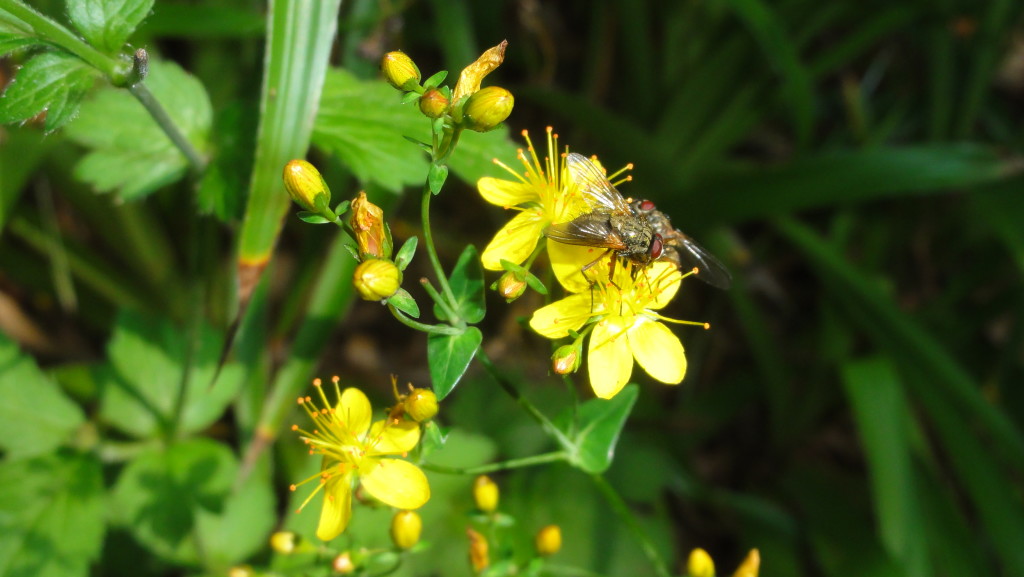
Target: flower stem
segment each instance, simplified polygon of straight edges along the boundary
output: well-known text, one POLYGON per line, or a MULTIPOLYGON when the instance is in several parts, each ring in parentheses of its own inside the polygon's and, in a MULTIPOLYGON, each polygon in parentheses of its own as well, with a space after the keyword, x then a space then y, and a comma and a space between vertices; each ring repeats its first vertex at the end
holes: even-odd
POLYGON ((476 475, 537 465, 568 460, 568 454, 563 451, 556 451, 532 456, 474 467, 462 468, 426 463, 421 464, 421 468, 439 473, 468 475, 476 475))
POLYGON ((426 277, 420 279, 421 284, 428 294, 443 312, 448 319, 457 319, 458 315, 457 310, 453 309, 441 294, 437 291, 426 277))
POLYGON ((466 330, 446 325, 430 325, 418 322, 408 317, 392 305, 388 304, 388 308, 396 319, 407 326, 416 330, 428 333, 450 335, 457 335, 462 334, 466 330))
POLYGON ((592 474, 591 478, 619 517, 624 521, 653 567, 658 577, 670 577, 669 571, 650 538, 640 525, 622 498, 601 474, 592 474))
MULTIPOLYGON (((452 310, 457 314, 457 301, 449 284, 435 247, 430 222, 430 202, 433 195, 428 185, 424 185, 422 196, 421 211, 421 217, 423 229, 424 244, 439 285, 452 310)), ((464 325, 464 321, 459 316, 450 319, 453 324, 464 325)))
POLYGON ((166 110, 152 94, 142 81, 128 86, 129 91, 149 113, 173 143, 185 157, 189 164, 190 173, 193 179, 198 179, 205 169, 207 162, 192 145, 170 117, 166 110))
POLYGON ((562 448, 571 453, 576 450, 575 444, 560 430, 538 409, 526 399, 493 363, 481 347, 476 354, 477 359, 502 389, 526 410, 526 412, 538 422, 548 435, 555 439, 562 448))

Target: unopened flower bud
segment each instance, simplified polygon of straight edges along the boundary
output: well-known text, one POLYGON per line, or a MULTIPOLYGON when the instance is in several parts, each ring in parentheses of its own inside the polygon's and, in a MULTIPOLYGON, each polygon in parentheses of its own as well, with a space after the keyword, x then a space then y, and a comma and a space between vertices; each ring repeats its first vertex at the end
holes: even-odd
POLYGON ((450 102, 438 89, 428 89, 419 99, 419 108, 424 115, 430 118, 439 118, 447 112, 450 102))
POLYGON ((422 520, 416 512, 412 511, 399 511, 393 517, 390 530, 391 536, 394 543, 399 549, 405 550, 410 548, 418 543, 422 532, 422 520))
POLYGON ((320 173, 313 165, 303 159, 296 159, 288 162, 284 168, 283 179, 286 189, 293 200, 304 209, 328 217, 324 210, 332 217, 334 216, 328 208, 331 198, 330 190, 320 173), (321 198, 320 207, 317 206, 321 198))
POLYGON ((356 289, 364 300, 373 301, 380 301, 388 298, 395 294, 401 286, 402 274, 391 261, 380 259, 368 259, 359 264, 355 270, 353 280, 356 289))
POLYGON ((414 388, 405 398, 403 402, 403 407, 406 415, 413 420, 421 423, 429 420, 437 414, 438 410, 438 404, 436 395, 432 390, 423 388, 414 388))
POLYGON ((535 548, 539 556, 549 556, 555 554, 560 550, 562 542, 561 531, 559 525, 548 525, 539 530, 535 537, 535 548))
POLYGON ((272 549, 278 553, 287 555, 293 553, 297 546, 299 539, 298 535, 293 532, 287 532, 283 531, 272 534, 270 538, 270 542, 272 549))
POLYGON ((713 561, 710 555, 704 550, 700 548, 696 548, 691 551, 687 563, 687 569, 688 577, 714 577, 715 573, 715 569, 713 561))
POLYGON ((552 369, 556 374, 563 375, 572 374, 579 368, 582 358, 580 347, 576 342, 559 347, 552 355, 552 369))
POLYGON ((473 495, 476 506, 481 512, 490 513, 496 510, 499 502, 499 489, 497 484, 486 475, 480 475, 475 479, 473 487, 473 495))
POLYGON ((475 572, 479 573, 489 566, 489 548, 487 540, 483 535, 471 528, 467 528, 467 534, 470 540, 469 555, 471 564, 475 572))
POLYGON ((398 51, 393 51, 384 55, 381 65, 381 69, 385 79, 394 87, 401 90, 408 91, 414 90, 419 84, 421 77, 419 69, 409 56, 402 52, 398 51))
POLYGON ((359 253, 362 258, 375 258, 390 259, 393 251, 393 243, 389 228, 384 221, 384 214, 382 209, 368 200, 364 191, 360 191, 358 195, 351 203, 352 216, 351 225, 355 235, 359 253))
POLYGON ((252 568, 246 565, 236 566, 229 568, 227 572, 228 577, 253 577, 255 574, 252 569, 252 568))
POLYGON ((497 281, 496 286, 497 291, 507 302, 511 302, 517 299, 524 294, 527 284, 524 280, 517 278, 516 273, 507 270, 497 281))
POLYGON ((356 570, 356 566, 351 556, 350 552, 346 551, 335 557, 332 562, 332 567, 335 573, 342 574, 351 574, 356 570))
POLYGON ((493 129, 507 119, 511 113, 514 105, 513 95, 506 89, 496 86, 488 86, 472 94, 466 102, 463 109, 466 125, 469 129, 479 132, 486 132, 493 129))
POLYGON ((758 577, 760 562, 760 557, 758 549, 751 549, 741 564, 733 574, 733 577, 758 577))

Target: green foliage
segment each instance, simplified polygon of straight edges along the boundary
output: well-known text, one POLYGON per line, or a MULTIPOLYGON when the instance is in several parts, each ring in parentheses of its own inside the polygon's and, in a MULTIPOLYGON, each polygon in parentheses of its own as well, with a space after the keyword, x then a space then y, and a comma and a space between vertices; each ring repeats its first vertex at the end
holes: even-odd
MULTIPOLYGON (((45 52, 29 59, 20 70, 15 81, 8 86, 0 100, 0 124, 27 120, 46 110, 45 129, 51 131, 62 127, 78 114, 80 102, 97 79, 96 72, 79 59, 61 52, 45 52)), ((9 39, 3 48, 24 46, 16 39, 9 39)))
POLYGON ((454 388, 458 383, 476 354, 483 337, 479 329, 475 327, 468 327, 463 333, 455 335, 435 334, 429 335, 427 341, 427 354, 432 386, 439 401, 444 399, 454 388))
POLYGON ((76 0, 67 2, 68 16, 85 39, 96 48, 111 53, 119 52, 127 39, 150 13, 155 0, 76 0))
MULTIPOLYGON (((68 137, 90 150, 75 167, 75 176, 102 192, 116 192, 121 199, 134 200, 147 196, 159 188, 180 179, 188 169, 187 160, 143 107, 125 91, 111 87, 100 90, 82 106, 80 118, 68 127, 68 137)), ((205 149, 212 120, 211 104, 202 84, 174 63, 151 59, 146 84, 190 142, 201 150, 205 149)))
MULTIPOLYGON (((603 473, 611 466, 620 434, 631 412, 639 394, 639 387, 635 384, 629 384, 611 400, 592 399, 580 405, 578 413, 578 422, 572 424, 576 431, 574 435, 572 429, 568 430, 575 445, 575 453, 570 456, 570 462, 584 471, 590 473, 603 473)), ((563 415, 564 422, 569 419, 568 415, 563 415)))
MULTIPOLYGON (((462 252, 449 278, 449 285, 454 295, 457 308, 456 313, 464 322, 472 324, 478 323, 484 318, 486 311, 484 284, 484 272, 480 261, 479 254, 473 245, 469 245, 462 252)), ((441 320, 448 321, 447 316, 439 306, 435 305, 434 314, 441 320)))

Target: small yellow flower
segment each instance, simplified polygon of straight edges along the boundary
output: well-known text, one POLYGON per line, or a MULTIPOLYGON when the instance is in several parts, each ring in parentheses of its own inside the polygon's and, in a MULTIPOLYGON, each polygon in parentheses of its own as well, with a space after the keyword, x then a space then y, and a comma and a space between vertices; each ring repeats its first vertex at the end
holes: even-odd
POLYGON ((569 336, 569 330, 580 332, 585 325, 592 324, 588 350, 588 368, 591 384, 598 398, 610 398, 616 395, 630 379, 634 360, 655 379, 667 384, 679 384, 683 379, 687 365, 684 350, 680 341, 662 321, 681 323, 661 316, 656 312, 668 304, 680 287, 682 276, 673 263, 661 261, 640 270, 634 270, 631 264, 617 263, 613 275, 609 276, 608 259, 603 259, 586 273, 594 283, 588 286, 580 273, 581 281, 576 285, 568 282, 566 288, 577 292, 536 311, 530 321, 531 328, 543 336, 554 339, 569 336))
POLYGON ((311 432, 292 426, 310 448, 310 453, 322 455, 321 473, 302 482, 319 480, 319 484, 300 507, 300 512, 321 489, 325 495, 316 537, 324 541, 332 540, 345 530, 350 519, 353 487, 358 480, 369 495, 386 504, 401 509, 417 509, 429 500, 430 491, 426 476, 417 466, 407 461, 388 457, 394 455, 403 455, 415 447, 421 437, 418 423, 399 419, 384 419, 371 423, 372 412, 369 400, 359 389, 347 388, 341 392, 337 376, 333 380, 336 402, 332 405, 324 394, 318 378, 314 383, 320 397, 321 407, 309 397, 300 398, 299 402, 316 426, 311 432))
MULTIPOLYGON (((525 152, 520 149, 518 157, 525 168, 525 173, 521 174, 498 160, 494 162, 513 175, 513 180, 484 177, 477 182, 479 193, 490 203, 520 212, 499 231, 485 249, 481 257, 484 268, 497 271, 503 270, 500 260, 504 259, 516 264, 521 264, 529 258, 548 225, 555 222, 567 222, 585 209, 575 186, 568 177, 563 158, 558 149, 557 135, 548 126, 547 135, 548 152, 541 162, 526 130, 522 132, 528 146, 525 152)), ((548 247, 558 243, 549 240, 548 247)))
POLYGON ((538 531, 535 537, 535 548, 539 556, 549 556, 555 554, 561 549, 562 541, 561 531, 559 525, 547 525, 538 531))
POLYGON ((473 496, 475 504, 480 511, 487 513, 492 513, 497 509, 500 493, 498 485, 492 479, 486 475, 480 475, 474 480, 473 489, 473 496))
POLYGON ((687 564, 687 569, 688 577, 715 577, 715 568, 714 563, 710 555, 703 548, 695 548, 690 553, 687 564))

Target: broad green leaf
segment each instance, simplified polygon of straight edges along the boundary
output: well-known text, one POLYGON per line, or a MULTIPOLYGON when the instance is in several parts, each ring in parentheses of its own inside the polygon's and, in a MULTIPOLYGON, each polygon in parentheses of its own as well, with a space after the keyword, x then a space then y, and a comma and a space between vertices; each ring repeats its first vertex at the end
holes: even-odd
POLYGON ((41 372, 32 358, 20 352, 17 345, 0 332, 0 397, 3 401, 0 405, 0 446, 11 460, 34 456, 52 451, 68 440, 84 421, 82 410, 65 395, 61 389, 41 372))
MULTIPOLYGON (((195 530, 200 516, 221 515, 226 511, 225 501, 237 470, 237 463, 228 446, 207 439, 197 439, 173 445, 169 449, 154 448, 140 454, 122 471, 113 490, 113 510, 119 522, 125 525, 135 538, 148 549, 166 559, 182 563, 196 563, 198 558, 195 530)), ((207 517, 205 529, 213 528, 207 517)))
POLYGON ((431 164, 428 173, 428 185, 431 192, 436 195, 441 191, 448 175, 449 170, 447 165, 431 164))
MULTIPOLYGON (((110 87, 103 89, 82 105, 80 118, 66 131, 69 137, 90 150, 74 169, 76 177, 90 184, 101 192, 117 191, 121 198, 127 200, 141 198, 164 186, 181 178, 188 167, 186 160, 141 104, 126 91, 110 87)), ((174 63, 152 59, 146 84, 156 99, 160 102, 179 129, 198 150, 206 151, 208 134, 212 120, 211 104, 202 84, 174 63)))
POLYGON ((105 380, 100 410, 105 420, 127 433, 143 439, 170 429, 185 370, 184 364, 191 354, 191 369, 188 373, 188 384, 179 429, 185 432, 198 431, 215 422, 234 398, 242 383, 243 370, 239 365, 229 364, 222 369, 216 383, 211 387, 220 355, 222 336, 204 324, 192 336, 165 320, 125 310, 120 316, 107 348, 111 364, 105 380), (194 343, 194 350, 188 352, 189 343, 194 343))
POLYGON ((85 577, 90 575, 90 566, 99 556, 103 541, 106 506, 100 465, 92 456, 67 453, 60 453, 28 460, 0 462, 0 575, 7 577, 85 577))
POLYGON ((98 73, 79 59, 62 52, 47 52, 31 58, 17 73, 0 98, 0 123, 8 123, 30 119, 42 111, 46 110, 45 129, 51 131, 61 127, 78 113, 80 103, 85 94, 93 85, 98 73))
POLYGON ((465 372, 476 353, 482 341, 482 333, 475 327, 469 327, 460 335, 451 335, 431 334, 428 338, 427 347, 429 368, 434 391, 439 401, 443 400, 454 388, 465 372))
POLYGON ((108 53, 119 52, 127 39, 148 14, 155 0, 67 0, 68 15, 75 26, 93 46, 108 53))
POLYGON ((215 567, 227 568, 244 560, 263 548, 277 520, 275 496, 270 483, 263 476, 252 474, 240 489, 229 494, 220 513, 199 509, 196 513, 196 533, 204 554, 204 562, 215 567))
MULTIPOLYGON (((589 473, 601 473, 608 469, 612 462, 616 445, 623 427, 637 399, 639 388, 636 384, 628 384, 612 399, 592 399, 580 405, 578 415, 578 432, 573 439, 576 446, 576 453, 571 456, 571 463, 589 473)), ((569 420, 563 417, 562 422, 569 420)))
POLYGON ((38 44, 38 40, 23 35, 4 32, 0 32, 0 57, 5 56, 9 53, 20 49, 30 47, 38 44))
POLYGON ((894 558, 902 562, 908 575, 929 575, 930 571, 928 564, 926 535, 920 531, 921 505, 916 496, 913 457, 907 428, 914 419, 904 394, 903 387, 893 366, 885 358, 874 358, 847 364, 842 368, 843 384, 853 412, 868 462, 877 522, 883 543, 894 558))
MULTIPOLYGON (((461 254, 450 276, 449 283, 458 305, 458 313, 465 322, 472 324, 480 322, 484 317, 486 312, 485 301, 485 287, 483 271, 478 252, 473 245, 468 245, 461 254)), ((443 320, 450 320, 445 318, 440 308, 435 305, 434 312, 437 317, 443 320)))

